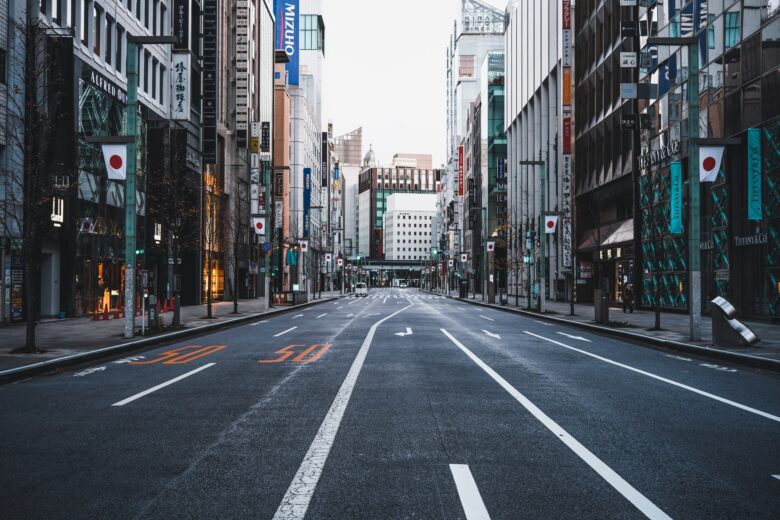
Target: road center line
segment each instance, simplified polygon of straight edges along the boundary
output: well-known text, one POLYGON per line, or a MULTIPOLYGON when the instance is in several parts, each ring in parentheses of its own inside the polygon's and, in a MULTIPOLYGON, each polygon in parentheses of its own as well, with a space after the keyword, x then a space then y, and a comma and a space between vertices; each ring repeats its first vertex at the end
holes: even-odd
POLYGON ((599 360, 651 378, 677 387, 717 401, 769 419, 780 423, 780 417, 762 411, 718 396, 710 393, 657 375, 589 352, 565 344, 527 331, 523 331, 527 334, 579 353, 586 355, 599 360))
POLYGON ((111 405, 111 406, 116 407, 123 406, 138 399, 186 378, 208 368, 215 365, 217 363, 210 363, 179 376, 168 381, 155 386, 111 405))
POLYGON ((495 321, 494 319, 487 317, 483 315, 480 315, 480 317, 487 320, 492 322, 495 321))
POLYGON ((516 389, 454 337, 446 329, 440 329, 448 338, 493 379, 560 440, 648 518, 653 519, 671 519, 670 517, 626 481, 584 446, 516 389))
POLYGON ((450 464, 450 469, 453 476, 462 506, 467 520, 489 520, 490 516, 485 506, 475 481, 471 473, 468 465, 460 464, 450 464))
POLYGON ((297 325, 286 330, 274 335, 274 337, 279 337, 292 331, 298 328, 297 325))
POLYGON ((333 444, 358 377, 361 371, 377 328, 386 321, 410 308, 415 304, 411 304, 378 321, 372 325, 352 365, 301 464, 274 516, 275 520, 303 519, 306 513, 333 444))

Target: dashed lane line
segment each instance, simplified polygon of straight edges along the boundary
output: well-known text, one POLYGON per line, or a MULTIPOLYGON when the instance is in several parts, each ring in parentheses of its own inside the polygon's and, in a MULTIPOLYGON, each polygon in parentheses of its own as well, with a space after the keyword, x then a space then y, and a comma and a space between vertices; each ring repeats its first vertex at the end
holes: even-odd
POLYGON ((286 330, 274 335, 274 337, 279 337, 288 333, 298 328, 297 325, 286 330))
POLYGON ((553 420, 543 412, 533 403, 454 337, 446 329, 440 329, 452 342, 495 381, 562 442, 595 471, 608 483, 647 517, 654 520, 672 520, 667 514, 642 494, 553 420))
POLYGON ((210 363, 196 369, 148 389, 125 399, 112 404, 112 407, 120 407, 141 398, 154 392, 184 379, 215 365, 217 363, 210 363))
POLYGON ((450 464, 450 469, 453 476, 461 503, 467 520, 489 520, 490 516, 486 508, 468 465, 460 464, 450 464))

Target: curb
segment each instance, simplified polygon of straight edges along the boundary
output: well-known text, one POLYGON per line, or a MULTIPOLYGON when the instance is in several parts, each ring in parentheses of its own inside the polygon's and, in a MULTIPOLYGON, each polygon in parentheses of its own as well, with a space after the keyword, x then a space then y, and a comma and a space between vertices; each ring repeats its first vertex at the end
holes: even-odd
POLYGON ((301 309, 341 299, 341 295, 293 306, 281 308, 260 313, 256 313, 215 323, 127 342, 121 344, 109 346, 86 352, 82 352, 66 356, 6 370, 0 372, 0 385, 39 374, 52 371, 88 361, 95 360, 189 337, 230 328, 265 317, 272 317, 292 312, 301 309))
POLYGON ((444 294, 440 295, 457 301, 491 309, 545 320, 572 327, 580 328, 592 332, 625 339, 641 346, 649 346, 649 348, 660 348, 729 362, 743 366, 771 371, 780 373, 780 360, 777 360, 723 350, 717 348, 694 345, 686 343, 658 338, 641 334, 588 323, 577 322, 543 314, 465 299, 444 294))

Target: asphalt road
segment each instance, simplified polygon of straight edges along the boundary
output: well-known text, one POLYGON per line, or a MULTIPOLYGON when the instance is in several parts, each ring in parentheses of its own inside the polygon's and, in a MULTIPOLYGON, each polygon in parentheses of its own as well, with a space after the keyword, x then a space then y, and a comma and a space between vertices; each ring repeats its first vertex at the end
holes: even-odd
POLYGON ((104 518, 450 519, 579 518, 779 518, 780 510, 780 376, 669 353, 407 289, 372 291, 368 298, 349 298, 114 360, 0 387, 0 519, 104 518))

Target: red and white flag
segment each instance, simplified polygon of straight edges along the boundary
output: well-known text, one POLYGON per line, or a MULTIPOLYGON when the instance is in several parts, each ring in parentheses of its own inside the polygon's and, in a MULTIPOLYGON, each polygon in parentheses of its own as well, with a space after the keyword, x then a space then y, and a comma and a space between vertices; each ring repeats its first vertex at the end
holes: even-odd
POLYGON ((114 144, 103 144, 102 147, 106 168, 109 180, 117 180, 124 181, 126 178, 126 173, 127 145, 123 144, 118 145, 114 144))
POLYGON ((255 230, 256 235, 266 235, 265 224, 265 218, 260 217, 252 218, 252 223, 255 230))
POLYGON ((557 216, 545 216, 545 233, 550 234, 554 234, 557 229, 557 225, 559 217, 557 216))
POLYGON ((716 181, 718 173, 720 169, 724 150, 724 146, 717 146, 713 147, 700 147, 700 182, 712 182, 716 181))
POLYGON ((300 250, 303 253, 308 252, 308 245, 309 247, 308 241, 301 241, 299 242, 300 250))

